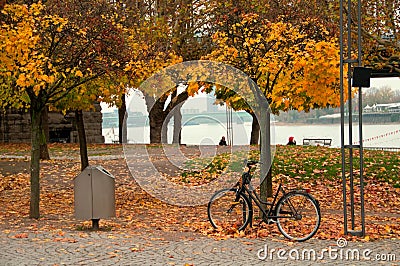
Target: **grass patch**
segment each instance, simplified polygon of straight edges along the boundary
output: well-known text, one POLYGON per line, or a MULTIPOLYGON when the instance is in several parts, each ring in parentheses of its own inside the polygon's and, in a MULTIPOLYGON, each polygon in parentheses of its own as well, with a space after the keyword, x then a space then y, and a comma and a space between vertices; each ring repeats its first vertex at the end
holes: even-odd
MULTIPOLYGON (((286 176, 288 180, 295 179, 305 182, 316 179, 323 180, 340 180, 342 177, 341 166, 342 168, 341 151, 339 148, 333 148, 310 146, 277 146, 273 162, 272 170, 273 176, 286 176)), ((195 159, 187 162, 186 169, 188 169, 181 174, 182 182, 189 183, 191 179, 202 179, 210 181, 216 178, 223 172, 243 172, 243 161, 236 158, 245 158, 245 154, 241 153, 234 154, 224 153, 211 158, 207 158, 195 159)), ((390 184, 394 187, 400 187, 400 154, 396 152, 378 151, 364 150, 364 177, 367 184, 371 180, 386 182, 390 184)), ((357 177, 359 172, 359 152, 354 150, 353 172, 357 177)), ((253 160, 259 160, 259 150, 251 150, 248 155, 248 159, 253 160)), ((346 164, 347 169, 349 164, 346 164)))
POLYGON ((259 160, 259 152, 254 150, 250 150, 247 154, 247 152, 240 151, 232 153, 222 153, 215 156, 214 157, 198 158, 186 161, 184 167, 186 170, 181 173, 181 181, 185 183, 190 183, 194 182, 198 183, 199 180, 207 181, 208 182, 218 178, 219 175, 224 174, 234 173, 238 173, 243 171, 244 161, 245 157, 249 160, 259 160))

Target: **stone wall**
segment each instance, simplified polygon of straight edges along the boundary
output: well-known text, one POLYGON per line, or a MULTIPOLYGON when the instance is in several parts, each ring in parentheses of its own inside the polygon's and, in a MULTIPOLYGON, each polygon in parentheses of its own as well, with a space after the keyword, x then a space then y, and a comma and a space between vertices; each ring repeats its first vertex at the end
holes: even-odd
MULTIPOLYGON (((85 129, 87 141, 89 143, 104 143, 104 138, 102 135, 102 116, 100 104, 96 104, 95 107, 95 111, 89 112, 85 112, 83 113, 85 129)), ((74 129, 71 133, 71 138, 73 143, 78 143, 78 133, 76 130, 74 115, 72 114, 71 113, 72 117, 70 119, 73 121, 73 125, 74 129)))
MULTIPOLYGON (((4 114, 4 112, 0 113, 0 142, 9 143, 28 143, 31 141, 30 122, 30 117, 28 112, 11 110, 7 110, 4 114)), ((50 142, 69 142, 78 143, 78 136, 75 124, 74 113, 67 114, 65 117, 62 113, 49 112, 49 128, 50 142)), ((87 141, 89 143, 104 143, 104 138, 102 135, 102 116, 100 104, 95 104, 95 111, 84 112, 84 119, 87 141)))
POLYGON ((0 142, 30 142, 30 118, 29 113, 21 111, 11 111, 9 110, 4 113, 0 113, 0 142))

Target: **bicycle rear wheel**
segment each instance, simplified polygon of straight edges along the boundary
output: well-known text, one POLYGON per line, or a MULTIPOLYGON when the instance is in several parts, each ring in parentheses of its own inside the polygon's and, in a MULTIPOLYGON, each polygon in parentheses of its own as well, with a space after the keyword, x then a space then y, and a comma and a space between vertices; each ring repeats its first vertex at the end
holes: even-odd
POLYGON ((288 239, 301 242, 301 241, 305 241, 312 237, 317 231, 319 227, 321 218, 319 205, 315 199, 305 192, 294 191, 286 194, 278 201, 276 209, 277 221, 277 225, 281 233, 288 239))
POLYGON ((232 188, 230 189, 224 189, 216 192, 211 198, 208 204, 207 212, 209 220, 212 226, 217 229, 232 230, 236 230, 240 231, 245 229, 251 218, 252 214, 252 207, 250 201, 247 196, 242 193, 237 194, 236 189, 232 188), (236 199, 237 195, 239 197, 236 199))

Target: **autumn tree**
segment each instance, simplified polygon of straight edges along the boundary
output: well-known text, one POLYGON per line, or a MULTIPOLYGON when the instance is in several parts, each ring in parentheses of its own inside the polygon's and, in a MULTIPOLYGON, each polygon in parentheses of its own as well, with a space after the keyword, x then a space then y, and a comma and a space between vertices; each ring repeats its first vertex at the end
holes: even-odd
MULTIPOLYGON (((363 46, 365 65, 372 67, 374 69, 382 71, 387 73, 387 75, 395 75, 400 76, 400 15, 399 11, 400 1, 398 0, 380 1, 368 1, 362 5, 362 28, 363 46)), ((350 13, 352 18, 356 18, 355 8, 350 13)), ((355 23, 357 19, 353 19, 355 23)))
MULTIPOLYGON (((165 21, 171 21, 168 24, 171 34, 170 44, 173 51, 185 61, 197 60, 208 52, 211 46, 211 39, 208 30, 211 10, 207 1, 203 1, 183 0, 172 5, 165 1, 160 1, 161 5, 159 15, 165 21)), ((151 131, 150 139, 152 143, 159 142, 167 142, 168 121, 174 116, 174 138, 175 142, 180 142, 180 130, 181 126, 179 118, 180 108, 184 102, 197 91, 191 89, 187 89, 179 93, 177 86, 169 93, 156 99, 149 114, 150 118, 150 123, 151 131), (161 132, 157 129, 161 125, 161 132), (170 99, 168 105, 165 101, 170 99), (158 137, 161 133, 161 139, 158 137)), ((152 99, 147 96, 148 103, 151 104, 152 99)), ((190 84, 181 84, 186 87, 190 84)), ((191 84, 191 88, 197 85, 191 84)))
MULTIPOLYGON (((182 59, 166 46, 161 45, 167 43, 168 36, 165 36, 162 30, 163 29, 159 23, 155 25, 149 22, 140 24, 137 28, 130 33, 128 42, 132 43, 135 51, 125 69, 126 75, 126 87, 138 88, 142 82, 161 69, 169 65, 177 63, 182 59)), ((165 102, 169 96, 170 91, 166 92, 165 97, 158 98, 161 96, 157 93, 157 88, 149 88, 142 92, 145 98, 149 114, 151 143, 161 143, 161 131, 164 120, 167 113, 164 109, 165 102)))
MULTIPOLYGON (((329 37, 329 33, 324 27, 313 20, 307 20, 298 25, 292 24, 284 21, 272 22, 266 19, 262 19, 258 14, 241 14, 241 20, 231 26, 228 30, 218 32, 213 36, 217 47, 207 58, 224 62, 234 66, 249 75, 258 85, 269 104, 272 112, 277 114, 281 111, 286 111, 291 109, 306 110, 328 106, 337 106, 339 102, 339 71, 338 67, 339 59, 337 41, 329 37), (328 67, 331 71, 325 71, 328 67)), ((265 121, 259 121, 261 129, 265 126, 265 121)), ((239 100, 236 96, 228 101, 239 100)), ((269 186, 269 195, 273 187, 269 186)))
MULTIPOLYGON (((247 73, 259 86, 263 91, 274 113, 291 109, 302 110, 327 106, 338 106, 338 81, 336 76, 337 72, 336 68, 338 64, 338 49, 335 39, 331 39, 327 36, 325 38, 315 38, 316 34, 307 32, 313 25, 313 21, 304 22, 298 26, 282 22, 273 23, 266 20, 260 20, 258 15, 251 14, 244 15, 241 22, 233 25, 229 32, 218 32, 213 36, 218 48, 206 58, 214 59, 228 63, 247 73), (325 71, 326 67, 333 68, 330 72, 325 71), (327 94, 321 95, 321 91, 327 94)), ((324 29, 321 25, 319 32, 321 37, 325 35, 324 29)))
MULTIPOLYGON (((400 4, 399 0, 380 1, 376 0, 364 1, 361 6, 361 25, 363 60, 364 65, 373 69, 373 72, 379 73, 384 76, 400 76, 400 14, 398 10, 400 4)), ((316 3, 316 6, 324 6, 327 8, 319 8, 319 14, 323 18, 324 23, 329 30, 337 35, 339 34, 339 1, 330 0, 316 3)), ((349 15, 352 26, 352 32, 351 37, 355 48, 357 39, 357 1, 350 1, 350 10, 346 0, 344 3, 344 15, 346 20, 349 15)), ((347 24, 343 25, 346 29, 347 24)))
POLYGON ((3 97, 1 102, 3 106, 13 106, 19 108, 25 104, 29 106, 31 121, 32 142, 31 157, 31 192, 30 217, 39 218, 39 203, 40 195, 39 172, 39 145, 45 141, 40 116, 46 106, 55 105, 75 89, 108 73, 119 66, 124 43, 123 39, 122 28, 117 22, 118 16, 115 9, 111 7, 107 1, 73 1, 47 1, 45 6, 39 3, 28 6, 15 4, 5 6, 3 12, 5 19, 1 26, 0 55, 0 77, 7 82, 1 86, 1 95, 10 95, 7 98, 3 97))
POLYGON ((375 104, 381 104, 397 102, 395 101, 400 99, 397 97, 395 91, 390 88, 391 87, 386 87, 378 88, 371 88, 363 93, 363 104, 364 106, 369 105, 371 106, 375 104))
MULTIPOLYGON (((210 32, 207 28, 211 25, 212 17, 210 14, 211 10, 208 1, 201 1, 186 0, 177 2, 163 1, 146 1, 126 2, 126 9, 129 14, 127 19, 133 24, 137 25, 137 30, 134 34, 141 44, 138 48, 143 51, 134 65, 135 65, 132 82, 138 84, 135 80, 138 73, 146 74, 138 78, 143 81, 143 77, 148 77, 147 73, 153 73, 159 69, 169 64, 181 61, 188 61, 198 59, 209 51, 211 44, 210 32), (140 70, 138 66, 144 67, 140 70), (140 61, 144 64, 136 63, 140 61)), ((190 95, 186 92, 178 93, 177 87, 166 92, 163 96, 154 94, 154 91, 143 91, 148 108, 150 124, 150 139, 151 143, 160 143, 165 137, 165 133, 162 138, 162 132, 166 133, 166 126, 173 115, 170 111, 176 112, 179 107, 190 95), (167 108, 167 101, 170 106, 167 108)), ((180 126, 178 123, 179 119, 175 119, 174 124, 179 130, 175 130, 177 135, 174 139, 178 139, 180 126)))

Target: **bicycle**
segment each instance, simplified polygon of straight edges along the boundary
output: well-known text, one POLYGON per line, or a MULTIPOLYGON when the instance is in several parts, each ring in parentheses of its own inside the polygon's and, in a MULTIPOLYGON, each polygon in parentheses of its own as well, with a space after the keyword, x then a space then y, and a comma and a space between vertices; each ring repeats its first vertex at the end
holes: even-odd
POLYGON ((227 188, 217 191, 210 199, 207 210, 210 223, 215 228, 236 229, 240 231, 244 230, 250 222, 252 226, 253 214, 253 202, 257 205, 262 214, 262 222, 269 224, 276 223, 280 232, 287 238, 291 240, 301 242, 310 239, 317 231, 319 227, 321 218, 319 202, 309 194, 309 190, 302 189, 285 192, 281 182, 271 202, 261 200, 251 183, 252 175, 251 173, 252 167, 258 163, 257 161, 247 161, 248 171, 243 173, 241 179, 233 188, 227 188), (277 201, 280 192, 283 194, 277 201), (269 206, 269 209, 263 206, 269 206))

